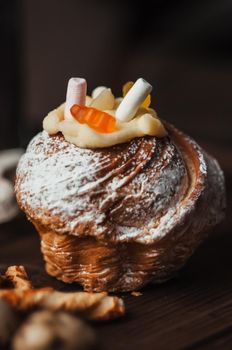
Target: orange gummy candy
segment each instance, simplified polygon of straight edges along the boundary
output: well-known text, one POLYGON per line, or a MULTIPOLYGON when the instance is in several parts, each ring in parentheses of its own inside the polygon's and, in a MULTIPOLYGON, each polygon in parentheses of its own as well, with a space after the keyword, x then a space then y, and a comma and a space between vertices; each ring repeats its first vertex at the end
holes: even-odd
POLYGON ((82 124, 86 124, 90 127, 96 131, 100 133, 111 133, 117 130, 116 125, 116 121, 114 117, 105 112, 104 112, 92 107, 83 106, 81 105, 76 104, 71 107, 70 111, 72 115, 78 122, 82 124))

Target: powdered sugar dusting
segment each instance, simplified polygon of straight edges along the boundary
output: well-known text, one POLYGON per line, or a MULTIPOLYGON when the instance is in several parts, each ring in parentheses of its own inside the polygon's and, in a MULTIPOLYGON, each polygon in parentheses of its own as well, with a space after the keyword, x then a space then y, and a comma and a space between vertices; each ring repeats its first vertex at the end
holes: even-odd
POLYGON ((127 144, 115 146, 108 149, 100 150, 82 149, 66 141, 59 135, 51 137, 44 131, 36 136, 31 142, 25 154, 21 159, 17 170, 16 193, 21 206, 26 212, 30 219, 38 221, 59 233, 67 233, 75 235, 91 235, 101 237, 107 236, 109 240, 122 241, 128 241, 133 240, 144 243, 149 243, 162 237, 174 227, 177 221, 183 221, 187 213, 193 210, 194 203, 201 192, 198 187, 197 193, 193 196, 191 187, 203 186, 208 172, 203 153, 198 149, 201 176, 198 177, 199 184, 190 184, 192 180, 187 170, 185 160, 174 144, 167 138, 159 140, 153 137, 149 137, 133 140, 127 144), (59 224, 53 219, 58 217, 59 224))

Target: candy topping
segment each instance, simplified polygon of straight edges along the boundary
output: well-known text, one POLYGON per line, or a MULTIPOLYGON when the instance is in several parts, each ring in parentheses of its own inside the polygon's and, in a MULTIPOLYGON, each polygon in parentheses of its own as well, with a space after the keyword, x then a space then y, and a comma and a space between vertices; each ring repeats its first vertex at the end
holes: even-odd
POLYGON ((112 116, 107 113, 92 107, 81 106, 81 105, 76 104, 71 107, 70 111, 73 117, 81 124, 86 124, 90 127, 96 131, 100 133, 111 133, 115 131, 117 131, 116 124, 116 119, 112 116))
POLYGON ((87 86, 86 80, 82 78, 70 78, 68 84, 67 90, 65 107, 64 118, 67 120, 72 120, 72 117, 70 113, 70 108, 75 104, 85 105, 86 96, 87 86))
MULTIPOLYGON (((125 92, 128 88, 128 91, 125 96, 118 108, 116 112, 116 118, 122 122, 127 122, 134 118, 135 115, 141 105, 147 97, 151 91, 152 90, 152 86, 145 80, 141 78, 137 80, 133 86, 132 85, 133 82, 129 82, 127 86, 123 87, 125 92)), ((147 100, 146 103, 147 105, 147 100)))
POLYGON ((128 92, 132 87, 134 84, 134 82, 133 81, 129 81, 125 83, 122 88, 122 96, 125 97, 128 92))
POLYGON ((96 95, 93 99, 90 105, 92 107, 103 110, 109 110, 113 109, 115 101, 114 95, 112 93, 111 89, 107 88, 104 88, 96 94, 95 92, 95 96, 96 95))
POLYGON ((97 87, 93 90, 91 95, 94 100, 103 90, 107 89, 108 88, 104 86, 99 86, 97 87))
MULTIPOLYGON (((122 90, 122 94, 124 98, 130 89, 131 89, 134 84, 134 82, 133 81, 129 81, 123 85, 122 90)), ((149 108, 149 107, 151 103, 151 95, 149 94, 142 103, 141 106, 141 107, 145 108, 149 108)))
POLYGON ((167 133, 162 123, 158 118, 154 109, 149 108, 151 100, 150 95, 152 87, 148 82, 141 78, 134 82, 130 81, 123 86, 123 97, 115 98, 110 88, 102 86, 97 87, 92 93, 92 97, 86 95, 86 89, 87 85, 85 80, 80 78, 70 78, 68 85, 66 103, 52 111, 44 118, 43 125, 44 129, 51 135, 61 132, 67 141, 83 148, 101 148, 113 146, 122 143, 127 142, 137 137, 142 137, 146 135, 160 137, 164 137, 167 133))

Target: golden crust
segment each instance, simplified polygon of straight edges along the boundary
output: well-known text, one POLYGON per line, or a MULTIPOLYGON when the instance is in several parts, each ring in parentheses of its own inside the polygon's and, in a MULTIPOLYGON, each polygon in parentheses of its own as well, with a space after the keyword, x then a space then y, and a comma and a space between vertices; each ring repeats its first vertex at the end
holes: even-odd
MULTIPOLYGON (((124 177, 131 178, 118 191, 116 200, 111 198, 110 204, 107 205, 103 221, 99 223, 99 203, 106 201, 98 187, 98 195, 92 200, 93 193, 89 189, 84 193, 85 199, 90 206, 94 204, 96 211, 89 221, 82 222, 83 213, 78 211, 75 217, 65 211, 66 219, 61 215, 55 215, 55 210, 47 208, 33 208, 30 201, 25 201, 25 178, 30 176, 30 171, 22 175, 22 168, 25 162, 21 164, 16 181, 16 193, 19 204, 36 227, 41 237, 41 245, 48 273, 65 282, 79 282, 88 291, 130 291, 137 290, 151 281, 159 282, 167 279, 186 262, 200 243, 207 235, 208 230, 222 220, 225 203, 225 195, 223 174, 217 162, 203 151, 196 143, 169 124, 165 123, 170 138, 159 140, 155 138, 145 138, 133 140, 132 149, 140 145, 134 156, 134 163, 125 163, 129 170, 129 176, 125 170, 124 177), (155 189, 150 195, 153 199, 152 206, 146 207, 144 193, 151 182, 155 189), (143 178, 147 186, 141 186, 141 192, 133 192, 136 186, 143 178), (68 220, 76 221, 70 230, 68 220), (141 154, 145 154, 147 158, 140 159, 141 154), (119 196, 122 205, 117 206, 119 196), (126 212, 127 208, 131 209, 128 216, 126 212), (119 231, 123 225, 124 232, 119 231), (139 165, 145 160, 144 166, 139 165), (164 185, 165 191, 161 192, 164 185)), ((117 155, 117 149, 112 148, 113 165, 118 169, 116 159, 122 154, 126 155, 128 145, 120 145, 120 151, 117 155)), ((56 149, 73 148, 60 139, 56 140, 56 149)), ((38 152, 38 142, 36 146, 32 144, 28 152, 38 152)), ((108 186, 108 182, 102 182, 101 190, 108 186)), ((78 196, 73 195, 72 199, 73 203, 79 200, 78 196)), ((100 173, 100 178, 105 177, 105 173, 100 173)), ((42 144, 39 151, 44 152, 42 144)), ((113 179, 118 175, 113 172, 113 179)), ((102 154, 103 160, 106 149, 102 154)), ((92 170, 91 165, 88 171, 92 170)))

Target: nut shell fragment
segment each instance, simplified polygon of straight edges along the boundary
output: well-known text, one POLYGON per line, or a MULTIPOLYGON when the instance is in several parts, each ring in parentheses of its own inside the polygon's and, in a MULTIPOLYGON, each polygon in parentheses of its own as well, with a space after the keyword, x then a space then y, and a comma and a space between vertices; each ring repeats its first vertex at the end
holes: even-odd
POLYGON ((12 335, 17 327, 18 323, 17 315, 14 312, 8 303, 3 300, 0 299, 0 348, 6 345, 10 342, 12 335))
POLYGON ((92 349, 95 342, 95 335, 93 330, 83 321, 75 317, 63 312, 54 313, 47 311, 39 311, 32 314, 17 332, 13 340, 13 350, 80 350, 92 349))

